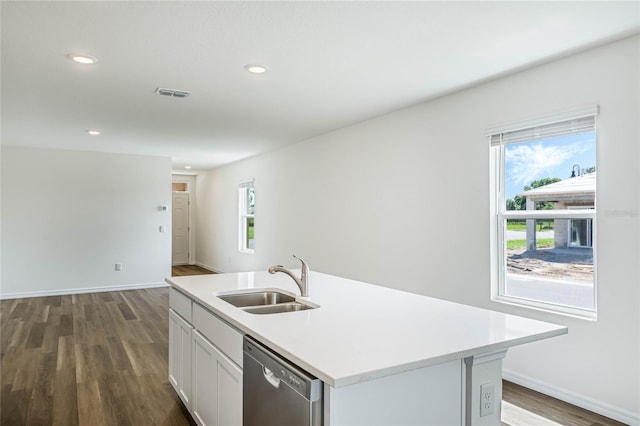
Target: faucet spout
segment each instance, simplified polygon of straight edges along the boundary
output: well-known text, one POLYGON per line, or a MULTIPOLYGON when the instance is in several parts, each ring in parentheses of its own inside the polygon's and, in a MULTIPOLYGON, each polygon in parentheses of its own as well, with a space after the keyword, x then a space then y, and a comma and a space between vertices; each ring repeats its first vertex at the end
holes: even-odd
POLYGON ((309 297, 309 269, 308 265, 304 260, 300 258, 293 254, 293 257, 301 261, 302 265, 300 278, 296 277, 292 272, 285 268, 281 265, 277 265, 271 266, 268 270, 269 274, 274 274, 280 272, 284 273, 291 277, 298 286, 300 290, 302 297, 309 297))

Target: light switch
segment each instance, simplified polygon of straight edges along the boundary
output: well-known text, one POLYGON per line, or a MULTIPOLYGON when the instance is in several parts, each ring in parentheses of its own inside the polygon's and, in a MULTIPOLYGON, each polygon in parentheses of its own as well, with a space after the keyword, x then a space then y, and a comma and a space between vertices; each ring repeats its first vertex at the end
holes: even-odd
POLYGON ((159 232, 166 232, 166 226, 161 225, 160 227, 159 225, 159 232))

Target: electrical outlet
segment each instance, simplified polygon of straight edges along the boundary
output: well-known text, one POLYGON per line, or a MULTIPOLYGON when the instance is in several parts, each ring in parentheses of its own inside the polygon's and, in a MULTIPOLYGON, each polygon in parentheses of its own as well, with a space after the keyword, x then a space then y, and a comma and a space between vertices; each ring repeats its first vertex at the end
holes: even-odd
POLYGON ((116 263, 115 266, 115 271, 121 271, 122 269, 122 263, 116 263))
POLYGON ((480 394, 480 417, 488 416, 495 413, 495 383, 487 383, 481 385, 480 394))

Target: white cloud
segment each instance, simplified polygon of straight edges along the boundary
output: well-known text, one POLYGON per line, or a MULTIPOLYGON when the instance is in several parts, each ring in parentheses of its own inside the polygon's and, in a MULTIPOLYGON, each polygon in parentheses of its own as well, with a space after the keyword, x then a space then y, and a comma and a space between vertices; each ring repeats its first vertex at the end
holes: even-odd
POLYGON ((546 177, 550 177, 552 170, 579 154, 585 151, 584 145, 577 143, 569 145, 557 146, 546 146, 540 142, 529 144, 520 144, 507 147, 505 154, 506 155, 507 175, 508 180, 518 185, 522 186, 530 184, 532 181, 546 177))

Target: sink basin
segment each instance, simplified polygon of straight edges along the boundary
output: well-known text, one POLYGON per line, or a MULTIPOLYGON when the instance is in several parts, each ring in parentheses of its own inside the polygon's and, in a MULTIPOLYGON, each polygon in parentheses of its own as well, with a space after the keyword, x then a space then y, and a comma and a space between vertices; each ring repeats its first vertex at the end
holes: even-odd
POLYGON ((294 296, 274 290, 262 290, 260 291, 224 294, 216 295, 220 299, 251 314, 273 314, 278 313, 293 312, 317 308, 318 306, 297 302, 294 296))
POLYGON ((290 302, 273 305, 260 306, 250 307, 246 307, 242 309, 248 313, 257 314, 269 314, 291 312, 306 310, 310 309, 314 309, 314 307, 297 302, 290 302))
POLYGON ((216 296, 219 298, 237 307, 273 305, 296 301, 294 297, 286 294, 275 291, 258 291, 260 292, 240 293, 216 296))

